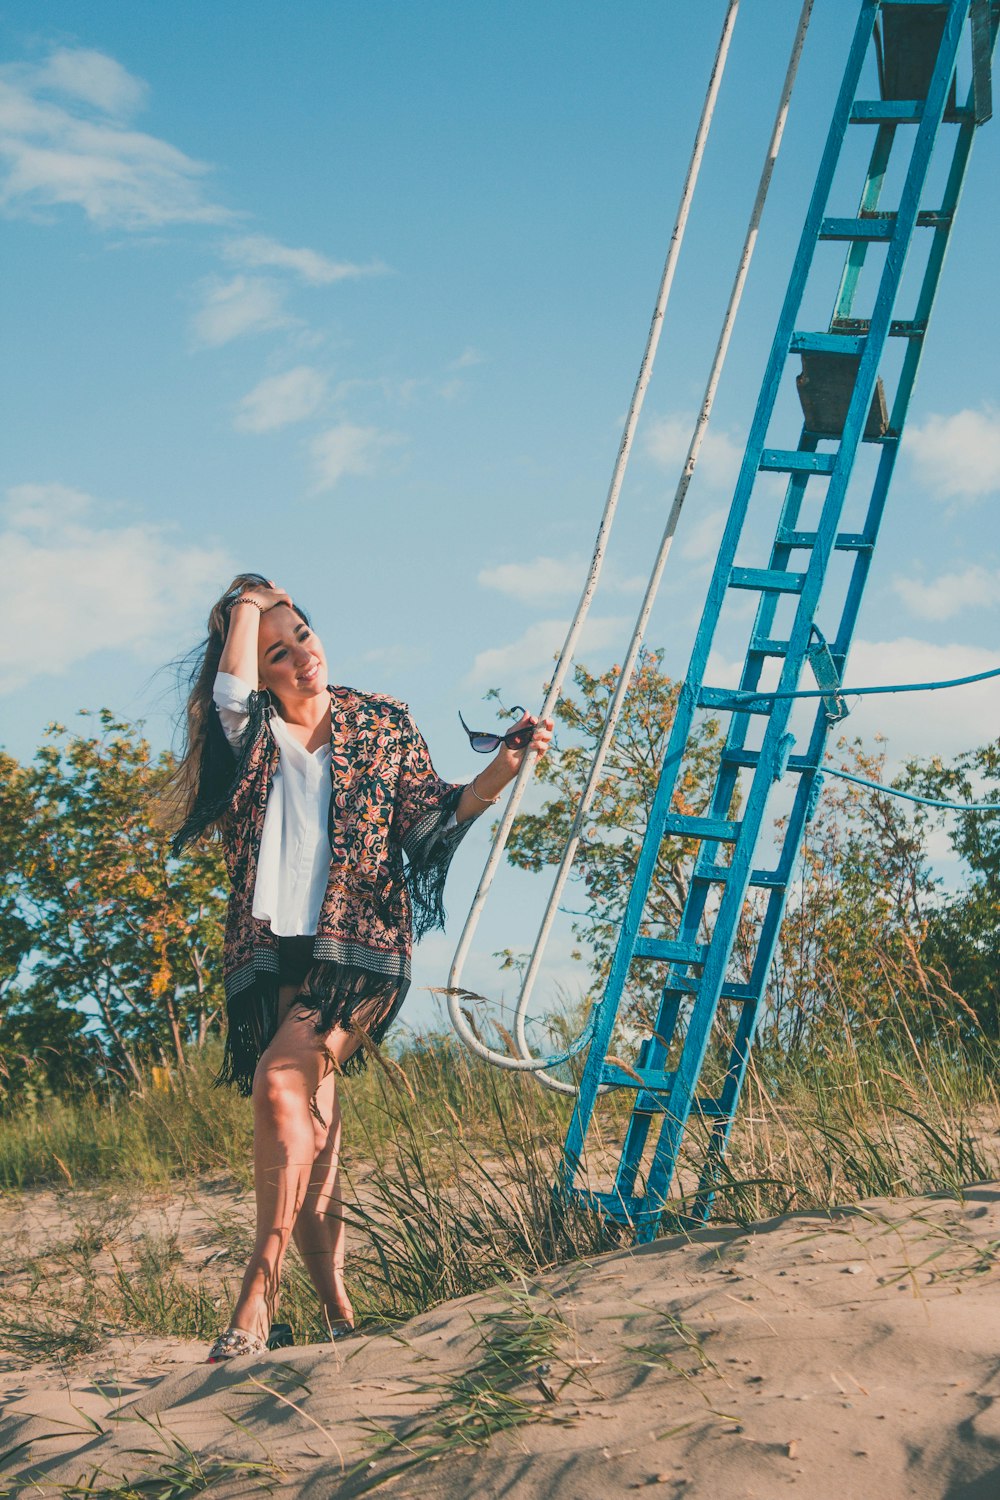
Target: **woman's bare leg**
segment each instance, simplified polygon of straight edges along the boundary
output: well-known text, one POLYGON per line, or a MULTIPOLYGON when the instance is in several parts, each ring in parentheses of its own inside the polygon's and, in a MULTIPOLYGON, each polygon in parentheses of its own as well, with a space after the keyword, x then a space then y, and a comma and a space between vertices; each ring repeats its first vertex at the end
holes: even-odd
POLYGON ((321 1303, 323 1320, 329 1331, 353 1322, 353 1310, 344 1283, 345 1227, 340 1189, 341 1118, 336 1075, 332 1073, 321 1086, 316 1100, 318 1112, 327 1124, 325 1130, 317 1129, 317 1152, 308 1188, 293 1230, 293 1238, 321 1303))
MULTIPOLYGON (((322 1112, 321 1099, 329 1108, 335 1100, 336 1068, 348 1060, 359 1044, 357 1037, 337 1028, 324 1039, 317 1036, 313 1017, 292 1005, 297 990, 284 986, 279 994, 279 1014, 283 1016, 276 1035, 260 1060, 254 1080, 254 1172, 257 1209, 257 1229, 255 1243, 232 1319, 232 1325, 265 1338, 276 1310, 282 1261, 297 1220, 310 1195, 317 1155, 328 1150, 332 1115, 318 1121, 313 1105, 322 1112)), ((316 1286, 326 1306, 329 1291, 336 1305, 335 1282, 316 1286)), ((331 1173, 325 1168, 317 1172, 324 1183, 336 1177, 336 1166, 331 1173)), ((308 1263, 319 1269, 320 1257, 311 1255, 308 1263)), ((337 1251, 335 1238, 327 1241, 332 1253, 337 1251)), ((339 1156, 339 1130, 334 1141, 339 1156)))

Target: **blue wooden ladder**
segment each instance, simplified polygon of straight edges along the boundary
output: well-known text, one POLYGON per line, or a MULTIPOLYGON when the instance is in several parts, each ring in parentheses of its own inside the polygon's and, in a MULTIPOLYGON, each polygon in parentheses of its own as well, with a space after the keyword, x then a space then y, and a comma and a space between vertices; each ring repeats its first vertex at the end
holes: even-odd
POLYGON ((864 0, 776 331, 732 504, 676 714, 565 1146, 560 1187, 651 1240, 666 1209, 689 1117, 708 1122, 698 1134, 698 1188, 670 1203, 676 1222, 707 1219, 743 1083, 794 864, 815 798, 828 732, 846 710, 838 695, 976 128, 991 115, 991 69, 1000 15, 998 0, 864 0), (792 753, 790 697, 749 700, 705 684, 706 666, 724 608, 734 591, 758 597, 739 687, 763 692, 763 673, 780 674, 775 691, 825 687, 802 752, 792 753), (637 959, 666 966, 658 1012, 631 1068, 607 1059, 608 1047, 630 969, 637 959), (589 1182, 584 1148, 598 1093, 609 1088, 633 1090, 634 1102, 611 1192, 596 1191, 589 1182), (685 759, 699 710, 729 719, 709 807, 702 817, 676 811, 685 759), (686 899, 676 933, 656 932, 645 910, 658 859, 666 852, 690 860, 686 899), (831 254, 818 248, 837 240, 847 245, 829 326, 821 332, 800 327, 805 296, 813 303, 831 254), (849 170, 860 131, 874 138, 856 212, 830 213, 831 190, 849 170), (791 808, 775 855, 769 801, 782 778, 791 778, 791 808), (739 978, 733 975, 733 947, 750 900, 760 904, 739 978), (710 1098, 698 1096, 699 1079, 713 1040, 722 1081, 710 1098), (956 103, 956 68, 971 50, 968 102, 956 103), (798 443, 770 447, 771 431, 800 419, 798 443), (754 551, 771 532, 759 516, 778 511, 767 561, 754 551), (720 1000, 739 1018, 725 1043, 719 1021, 720 1000), (861 443, 873 455, 851 480, 861 443), (778 503, 769 501, 776 475, 786 476, 778 503), (927 203, 935 145, 936 195, 927 203), (847 506, 859 529, 842 529, 847 506), (901 285, 907 313, 895 317, 901 285), (792 358, 801 364, 791 397, 792 358), (760 846, 770 867, 755 867, 760 846))

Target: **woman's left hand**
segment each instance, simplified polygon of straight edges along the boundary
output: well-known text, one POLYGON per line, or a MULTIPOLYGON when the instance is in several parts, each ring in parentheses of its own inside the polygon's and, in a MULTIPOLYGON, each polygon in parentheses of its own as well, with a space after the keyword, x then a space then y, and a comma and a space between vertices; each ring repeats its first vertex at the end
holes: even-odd
POLYGON ((545 755, 550 743, 554 728, 554 721, 549 718, 540 721, 536 716, 525 713, 508 732, 514 731, 528 725, 534 726, 534 733, 529 745, 522 749, 512 749, 505 744, 501 745, 495 758, 494 764, 506 773, 506 779, 510 780, 516 776, 525 755, 530 750, 536 752, 538 760, 545 755))
POLYGON ((530 751, 534 751, 539 759, 545 755, 552 737, 554 725, 551 718, 540 720, 532 715, 525 714, 512 729, 532 725, 533 733, 529 744, 517 750, 502 743, 494 758, 463 790, 456 812, 457 821, 461 823, 479 815, 498 798, 509 783, 515 779, 525 755, 530 751))

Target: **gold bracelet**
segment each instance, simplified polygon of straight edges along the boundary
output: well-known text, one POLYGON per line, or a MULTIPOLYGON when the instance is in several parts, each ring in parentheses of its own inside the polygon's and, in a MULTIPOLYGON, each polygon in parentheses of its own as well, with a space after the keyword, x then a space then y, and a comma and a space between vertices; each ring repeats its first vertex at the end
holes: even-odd
POLYGON ((468 789, 478 801, 484 805, 494 805, 499 799, 499 795, 491 799, 483 799, 477 791, 475 784, 478 779, 478 773, 468 785, 468 789))
POLYGON ((265 611, 264 606, 258 601, 248 596, 240 596, 233 601, 232 607, 241 604, 250 604, 257 608, 261 614, 265 611))

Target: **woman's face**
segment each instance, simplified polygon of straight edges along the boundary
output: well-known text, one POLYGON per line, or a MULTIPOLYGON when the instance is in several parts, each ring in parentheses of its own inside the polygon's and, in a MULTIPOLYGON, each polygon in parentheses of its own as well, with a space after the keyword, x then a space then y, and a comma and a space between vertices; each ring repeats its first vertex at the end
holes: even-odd
POLYGON ((267 689, 283 704, 289 706, 296 702, 324 693, 327 687, 327 665, 323 648, 319 638, 293 609, 286 605, 278 605, 261 616, 258 641, 258 671, 260 686, 267 689))

